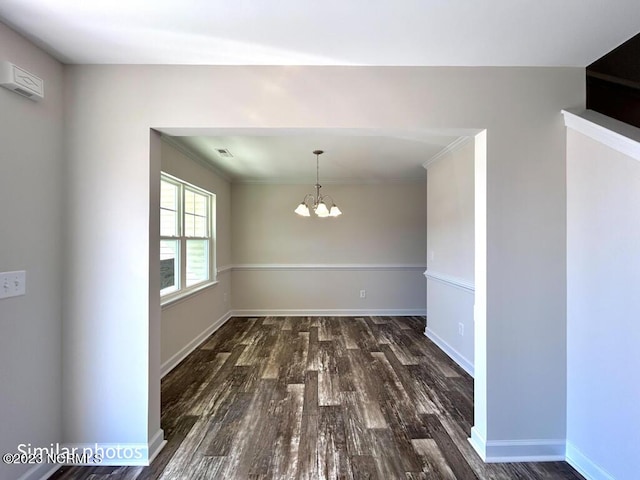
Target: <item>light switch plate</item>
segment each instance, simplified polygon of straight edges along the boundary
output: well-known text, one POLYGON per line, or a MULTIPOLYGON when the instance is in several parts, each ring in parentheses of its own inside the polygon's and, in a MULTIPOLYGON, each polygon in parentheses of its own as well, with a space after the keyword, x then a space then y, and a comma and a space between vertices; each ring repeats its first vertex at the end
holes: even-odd
POLYGON ((26 294, 26 271, 14 271, 12 272, 4 272, 0 273, 0 299, 24 295, 26 294))

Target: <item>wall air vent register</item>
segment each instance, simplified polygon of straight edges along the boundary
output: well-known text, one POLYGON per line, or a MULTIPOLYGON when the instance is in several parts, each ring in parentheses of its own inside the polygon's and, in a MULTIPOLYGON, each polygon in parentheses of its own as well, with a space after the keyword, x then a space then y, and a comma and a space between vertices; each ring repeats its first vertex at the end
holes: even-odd
POLYGON ((0 61, 0 86, 1 86, 21 95, 36 101, 44 98, 44 81, 38 77, 15 65, 7 61, 0 61))

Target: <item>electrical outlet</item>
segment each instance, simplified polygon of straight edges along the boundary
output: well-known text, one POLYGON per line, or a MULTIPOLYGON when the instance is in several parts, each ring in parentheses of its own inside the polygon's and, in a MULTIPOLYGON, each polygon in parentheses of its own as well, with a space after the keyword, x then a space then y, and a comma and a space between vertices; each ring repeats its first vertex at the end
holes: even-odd
POLYGON ((8 272, 0 273, 0 298, 5 298, 24 295, 26 294, 26 271, 15 271, 13 272, 8 272))
POLYGON ((464 325, 463 323, 459 323, 458 326, 458 332, 460 336, 464 336, 464 325))
POLYGON ((366 298, 366 290, 360 290, 360 298, 362 299, 366 298))

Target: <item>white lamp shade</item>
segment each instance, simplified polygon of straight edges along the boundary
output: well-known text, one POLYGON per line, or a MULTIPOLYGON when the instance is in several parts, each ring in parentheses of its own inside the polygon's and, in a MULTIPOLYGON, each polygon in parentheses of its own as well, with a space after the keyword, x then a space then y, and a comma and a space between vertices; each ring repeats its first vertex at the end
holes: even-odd
POLYGON ((310 215, 309 209, 305 203, 304 202, 300 204, 297 207, 294 212, 300 216, 309 217, 310 215))
POLYGON ((320 202, 317 206, 315 210, 316 215, 319 217, 328 217, 329 215, 329 211, 326 204, 324 202, 320 202))
POLYGON ((339 208, 335 205, 333 205, 330 210, 329 215, 333 217, 336 217, 342 214, 342 213, 339 208))

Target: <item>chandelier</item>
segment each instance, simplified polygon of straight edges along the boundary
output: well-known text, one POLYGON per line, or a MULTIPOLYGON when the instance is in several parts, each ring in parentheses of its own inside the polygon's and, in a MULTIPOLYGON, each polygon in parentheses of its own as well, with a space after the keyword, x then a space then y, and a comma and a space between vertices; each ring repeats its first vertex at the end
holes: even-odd
POLYGON ((319 183, 319 156, 324 152, 321 150, 316 150, 312 153, 316 155, 316 175, 315 194, 307 194, 295 210, 295 213, 301 216, 308 217, 310 216, 310 210, 311 208, 318 217, 337 217, 342 213, 331 197, 320 193, 321 186, 319 183), (326 201, 330 201, 331 206, 329 208, 326 201))

